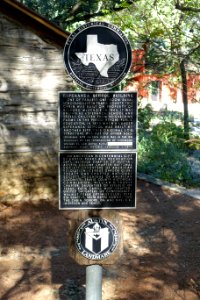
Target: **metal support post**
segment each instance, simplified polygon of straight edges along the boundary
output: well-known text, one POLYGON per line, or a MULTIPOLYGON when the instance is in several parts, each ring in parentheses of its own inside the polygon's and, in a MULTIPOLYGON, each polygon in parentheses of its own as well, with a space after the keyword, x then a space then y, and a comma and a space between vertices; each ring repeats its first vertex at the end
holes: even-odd
POLYGON ((102 300, 102 267, 99 265, 92 265, 86 267, 86 300, 102 300))

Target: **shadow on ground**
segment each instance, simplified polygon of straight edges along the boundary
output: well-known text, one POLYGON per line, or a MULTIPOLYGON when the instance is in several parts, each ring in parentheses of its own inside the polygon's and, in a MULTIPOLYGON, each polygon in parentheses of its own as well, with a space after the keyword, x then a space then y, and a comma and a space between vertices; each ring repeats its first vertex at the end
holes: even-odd
MULTIPOLYGON (((103 300, 197 300, 200 296, 200 244, 199 239, 200 225, 199 216, 200 204, 198 200, 173 192, 139 180, 137 192, 137 210, 122 210, 118 212, 123 216, 124 236, 124 256, 114 265, 104 267, 103 278, 103 300)), ((83 300, 85 293, 85 267, 79 265, 68 256, 67 242, 68 220, 72 217, 73 211, 59 211, 57 206, 45 201, 41 201, 35 204, 27 202, 20 204, 1 204, 0 227, 0 269, 1 273, 0 284, 0 300, 38 300, 42 299, 49 300, 83 300)))

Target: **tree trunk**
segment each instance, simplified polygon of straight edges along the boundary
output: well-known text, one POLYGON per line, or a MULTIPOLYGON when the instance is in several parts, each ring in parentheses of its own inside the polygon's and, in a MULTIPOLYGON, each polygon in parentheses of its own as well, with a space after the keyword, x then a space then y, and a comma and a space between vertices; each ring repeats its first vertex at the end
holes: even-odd
POLYGON ((189 121, 188 104, 188 94, 187 79, 187 75, 185 65, 185 60, 182 60, 180 63, 180 67, 182 83, 182 96, 183 102, 184 114, 183 118, 184 124, 184 128, 185 138, 188 139, 189 139, 189 121))

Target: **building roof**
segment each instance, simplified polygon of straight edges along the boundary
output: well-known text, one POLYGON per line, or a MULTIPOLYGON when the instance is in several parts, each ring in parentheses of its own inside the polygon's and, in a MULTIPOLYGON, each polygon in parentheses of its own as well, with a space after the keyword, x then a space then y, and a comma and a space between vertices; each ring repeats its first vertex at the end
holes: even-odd
POLYGON ((11 20, 34 32, 43 39, 56 45, 63 48, 70 33, 65 31, 58 26, 38 14, 32 10, 15 0, 0 0, 0 13, 4 14, 7 17, 11 20))

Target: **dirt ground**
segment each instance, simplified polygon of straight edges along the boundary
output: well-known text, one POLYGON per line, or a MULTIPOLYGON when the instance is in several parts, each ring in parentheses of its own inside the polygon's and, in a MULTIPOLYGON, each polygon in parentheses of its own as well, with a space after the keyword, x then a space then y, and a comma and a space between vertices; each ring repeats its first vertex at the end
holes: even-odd
MULTIPOLYGON (((137 196, 137 210, 121 210, 119 214, 123 217, 124 240, 124 254, 116 264, 103 267, 103 300, 196 300, 200 298, 200 201, 143 181, 138 181, 137 196)), ((0 204, 0 300, 83 300, 85 296, 85 266, 80 266, 68 256, 68 250, 66 245, 67 233, 67 221, 73 212, 65 211, 58 211, 57 204, 42 200, 37 203, 28 203, 0 204)))

